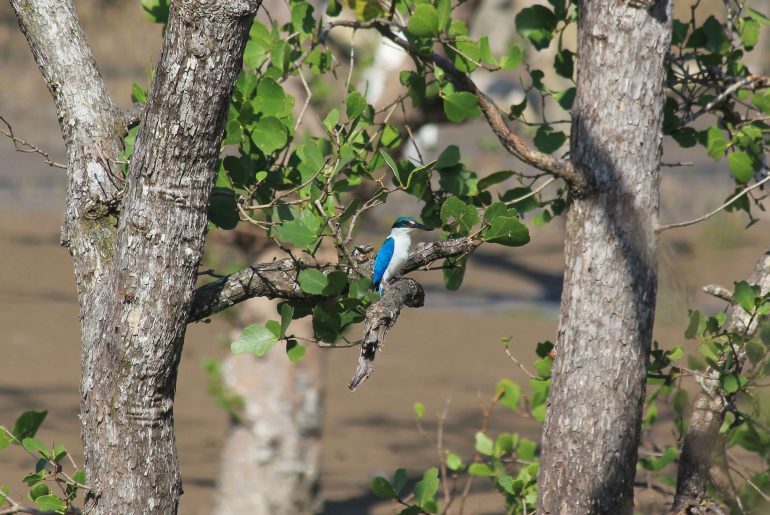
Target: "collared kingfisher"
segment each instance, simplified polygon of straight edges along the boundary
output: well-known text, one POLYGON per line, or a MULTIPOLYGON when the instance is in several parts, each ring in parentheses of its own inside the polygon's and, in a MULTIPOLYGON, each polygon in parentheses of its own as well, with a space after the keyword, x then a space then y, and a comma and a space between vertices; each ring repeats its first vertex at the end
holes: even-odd
POLYGON ((411 217, 399 217, 392 226, 391 232, 382 245, 377 254, 373 269, 373 279, 372 290, 378 290, 381 296, 383 291, 383 286, 389 285, 390 280, 398 275, 401 268, 408 258, 411 244, 410 233, 416 229, 432 232, 433 228, 418 223, 416 219, 411 217))

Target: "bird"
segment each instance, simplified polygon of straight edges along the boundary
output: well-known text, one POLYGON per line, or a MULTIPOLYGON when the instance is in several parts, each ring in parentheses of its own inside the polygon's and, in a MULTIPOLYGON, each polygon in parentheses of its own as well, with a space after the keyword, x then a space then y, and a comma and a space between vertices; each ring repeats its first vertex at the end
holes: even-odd
POLYGON ((378 291, 382 295, 384 286, 389 285, 390 281, 400 273, 401 268, 408 258, 411 244, 410 233, 415 230, 432 231, 434 228, 418 223, 414 217, 402 217, 396 219, 392 226, 390 234, 384 241, 377 254, 373 268, 373 276, 372 291, 378 291))

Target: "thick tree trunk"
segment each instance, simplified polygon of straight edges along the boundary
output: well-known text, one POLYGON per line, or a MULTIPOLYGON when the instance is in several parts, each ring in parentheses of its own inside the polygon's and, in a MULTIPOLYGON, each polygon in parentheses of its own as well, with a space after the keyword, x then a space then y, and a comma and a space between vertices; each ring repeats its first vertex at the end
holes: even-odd
POLYGON ((203 246, 210 192, 214 182, 221 136, 233 85, 241 66, 243 50, 257 2, 226 1, 209 4, 186 0, 172 5, 163 48, 129 169, 128 183, 117 231, 112 273, 100 293, 99 310, 90 313, 84 327, 83 392, 81 411, 87 471, 98 513, 175 513, 182 490, 173 431, 173 402, 178 365, 203 246))
POLYGON ((649 350, 654 317, 657 277, 655 225, 657 220, 662 111, 664 99, 665 59, 670 47, 671 21, 671 0, 660 0, 650 10, 638 9, 615 0, 580 2, 577 97, 573 114, 571 157, 573 165, 587 175, 591 189, 587 196, 574 199, 567 215, 566 244, 566 271, 557 338, 551 399, 543 437, 538 512, 551 514, 632 513, 633 487, 649 350))
MULTIPOLYGON (((723 395, 720 386, 720 372, 712 368, 707 371, 706 375, 695 377, 702 388, 694 400, 692 413, 685 437, 679 462, 676 497, 673 506, 673 512, 678 513, 690 506, 700 506, 705 496, 711 468, 715 465, 714 454, 723 450, 717 446, 721 438, 719 432, 724 421, 726 405, 729 399, 723 395)), ((758 325, 740 306, 733 304, 729 308, 725 327, 726 331, 744 333, 750 337, 756 332, 758 325)), ((770 248, 759 259, 747 280, 749 284, 758 284, 763 295, 770 291, 770 248)), ((739 367, 745 362, 745 351, 739 347, 738 354, 739 367)))
POLYGON ((214 181, 220 141, 232 87, 240 69, 249 27, 259 4, 258 0, 181 0, 173 4, 155 79, 132 157, 124 193, 119 191, 124 182, 116 164, 125 123, 106 93, 70 2, 46 0, 11 0, 17 16, 56 103, 69 158, 68 208, 62 239, 74 256, 82 320, 82 358, 81 417, 91 513, 176 513, 181 487, 173 431, 173 402, 177 369, 203 246, 209 195, 214 181), (124 197, 119 210, 115 209, 121 193, 124 197))
MULTIPOLYGON (((306 355, 300 363, 291 363, 282 348, 276 348, 261 357, 250 355, 234 355, 227 358, 222 369, 223 380, 230 391, 241 396, 245 405, 240 420, 232 420, 223 448, 215 512, 219 515, 309 515, 318 512, 321 504, 319 492, 321 440, 323 402, 321 356, 318 347, 308 345, 306 355)), ((240 317, 243 324, 262 323, 275 317, 275 302, 264 299, 254 299, 244 304, 240 317)), ((311 319, 305 318, 292 322, 291 334, 312 336, 311 319)))

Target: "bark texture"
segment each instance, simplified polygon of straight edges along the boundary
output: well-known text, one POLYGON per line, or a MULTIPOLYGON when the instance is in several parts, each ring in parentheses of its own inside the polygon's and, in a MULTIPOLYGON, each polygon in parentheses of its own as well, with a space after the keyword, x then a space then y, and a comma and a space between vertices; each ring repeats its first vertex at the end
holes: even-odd
POLYGON ((62 239, 74 256, 82 322, 82 356, 81 417, 88 482, 87 508, 93 513, 176 513, 181 487, 173 431, 172 409, 177 368, 203 246, 207 210, 223 126, 233 84, 239 71, 250 24, 260 2, 253 0, 224 0, 213 3, 185 0, 173 4, 155 79, 125 183, 115 167, 127 121, 108 97, 70 1, 12 0, 17 17, 56 104, 70 164, 67 214, 62 239))
POLYGON ((538 512, 552 514, 631 514, 633 506, 633 489, 648 356, 654 317, 657 277, 655 225, 657 221, 662 109, 664 98, 665 59, 670 47, 671 0, 661 0, 648 12, 614 0, 580 1, 577 96, 573 113, 571 157, 574 167, 586 174, 591 193, 574 199, 567 215, 565 255, 566 269, 559 321, 550 405, 543 434, 538 512))
POLYGON ((220 141, 232 87, 240 69, 249 27, 257 8, 257 2, 224 1, 211 4, 185 0, 172 5, 163 47, 129 169, 127 189, 121 208, 112 271, 99 294, 99 312, 89 314, 84 333, 83 379, 81 413, 87 472, 92 488, 92 500, 99 513, 175 513, 182 490, 173 431, 173 403, 177 370, 204 240, 210 192, 214 181, 220 141))
MULTIPOLYGON (((321 501, 319 488, 322 420, 323 416, 321 350, 309 344, 305 357, 297 364, 291 363, 281 348, 260 357, 249 355, 230 355, 221 367, 224 382, 230 392, 240 395, 245 403, 239 419, 231 421, 222 452, 215 513, 219 515, 310 515, 319 512, 321 501)), ((275 317, 275 303, 262 299, 253 299, 243 305, 240 318, 243 325, 262 323, 275 317)), ((312 337, 312 325, 308 317, 292 322, 291 333, 312 337)))
MULTIPOLYGON (((724 421, 726 405, 729 399, 720 393, 719 372, 710 368, 705 376, 695 376, 701 388, 693 403, 692 412, 679 461, 676 495, 673 506, 674 513, 686 512, 689 506, 699 507, 706 496, 706 487, 710 478, 710 470, 718 461, 713 459, 715 454, 724 451, 717 446, 721 439, 719 431, 724 421)), ((757 320, 751 321, 749 315, 739 306, 734 303, 729 306, 725 331, 744 333, 750 337, 757 331, 757 320)), ((770 291, 770 248, 759 259, 747 280, 749 284, 758 284, 763 295, 770 291)), ((744 349, 738 348, 738 366, 742 367, 746 357, 744 349)))

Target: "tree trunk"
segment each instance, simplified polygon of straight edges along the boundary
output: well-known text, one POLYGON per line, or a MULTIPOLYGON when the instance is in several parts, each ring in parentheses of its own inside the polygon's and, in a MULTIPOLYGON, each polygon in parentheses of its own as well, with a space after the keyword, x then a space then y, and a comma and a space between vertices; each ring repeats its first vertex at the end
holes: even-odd
MULTIPOLYGON (((223 379, 230 392, 240 395, 245 403, 240 420, 232 420, 223 448, 215 512, 219 515, 307 515, 319 512, 321 500, 319 494, 321 439, 323 408, 322 374, 320 350, 311 343, 301 363, 291 363, 282 348, 276 348, 261 357, 250 355, 232 355, 226 359, 222 368, 223 379)), ((262 323, 275 317, 275 303, 264 299, 255 299, 246 303, 241 310, 241 319, 244 326, 250 323, 262 323)), ((292 334, 312 335, 311 320, 304 318, 293 322, 290 329, 292 334)))
POLYGON ((173 2, 157 71, 131 161, 124 193, 117 190, 124 183, 116 163, 125 123, 109 99, 79 25, 71 2, 44 0, 12 0, 13 7, 55 101, 69 157, 68 205, 63 240, 74 256, 82 320, 82 358, 81 419, 89 491, 86 508, 97 514, 142 513, 176 513, 181 487, 173 430, 173 402, 177 370, 203 246, 209 196, 215 177, 221 136, 233 85, 241 67, 242 55, 251 22, 259 4, 257 0, 222 0, 211 3, 195 0, 173 2), (124 196, 119 210, 115 209, 121 192, 124 196))
MULTIPOLYGON (((678 468, 677 489, 672 511, 678 513, 690 506, 700 506, 705 496, 711 468, 714 464, 713 455, 724 450, 718 446, 723 436, 718 433, 724 421, 726 407, 729 399, 723 395, 720 385, 720 371, 710 367, 705 375, 695 377, 701 388, 693 403, 693 410, 684 440, 678 468)), ((728 311, 725 331, 743 333, 750 337, 757 331, 758 321, 753 319, 739 306, 733 303, 728 311)), ((747 280, 749 284, 759 284, 762 296, 770 291, 770 248, 759 259, 747 280)), ((746 356, 745 351, 741 345, 737 350, 739 366, 744 364, 746 356)))
POLYGON ((566 271, 559 321, 550 405, 543 435, 538 512, 554 514, 606 513, 615 515, 633 512, 633 486, 657 287, 656 239, 662 112, 665 95, 665 59, 670 47, 671 0, 660 0, 648 11, 613 0, 580 2, 579 15, 577 96, 573 113, 571 159, 574 166, 586 174, 591 189, 586 196, 574 199, 566 217, 566 271))

